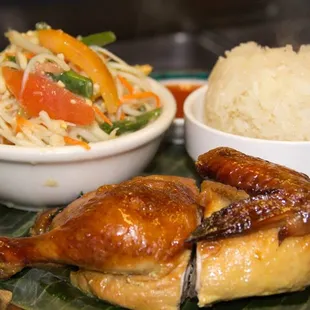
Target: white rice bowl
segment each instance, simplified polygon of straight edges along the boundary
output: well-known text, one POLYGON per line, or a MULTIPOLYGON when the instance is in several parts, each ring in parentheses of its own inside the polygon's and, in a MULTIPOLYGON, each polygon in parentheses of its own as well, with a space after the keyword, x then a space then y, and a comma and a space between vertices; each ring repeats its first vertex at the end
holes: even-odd
POLYGON ((232 134, 261 139, 288 141, 310 141, 309 123, 310 115, 310 45, 300 47, 299 51, 295 52, 291 46, 275 48, 262 47, 252 41, 238 46, 226 53, 225 57, 220 57, 210 76, 204 104, 205 123, 214 128, 232 134))

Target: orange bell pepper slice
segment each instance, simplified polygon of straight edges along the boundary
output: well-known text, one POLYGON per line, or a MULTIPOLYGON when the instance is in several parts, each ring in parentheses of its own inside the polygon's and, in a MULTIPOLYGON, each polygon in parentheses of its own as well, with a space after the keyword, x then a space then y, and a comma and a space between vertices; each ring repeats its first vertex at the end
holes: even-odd
POLYGON ((88 105, 84 99, 72 93, 66 89, 58 85, 53 81, 41 75, 33 73, 30 73, 24 89, 21 94, 21 90, 23 75, 23 71, 18 70, 7 67, 2 67, 2 73, 9 91, 14 95, 24 109, 27 115, 34 117, 38 116, 42 110, 47 112, 49 116, 53 119, 63 120, 69 122, 79 125, 89 125, 95 121, 95 115, 92 106, 88 105))
POLYGON ((93 82, 99 85, 101 94, 104 100, 109 113, 116 113, 119 103, 119 101, 116 86, 112 76, 106 65, 95 52, 82 42, 71 36, 61 30, 49 29, 44 30, 39 30, 38 35, 39 41, 42 46, 50 50, 55 54, 62 53, 66 59, 83 70, 93 82))

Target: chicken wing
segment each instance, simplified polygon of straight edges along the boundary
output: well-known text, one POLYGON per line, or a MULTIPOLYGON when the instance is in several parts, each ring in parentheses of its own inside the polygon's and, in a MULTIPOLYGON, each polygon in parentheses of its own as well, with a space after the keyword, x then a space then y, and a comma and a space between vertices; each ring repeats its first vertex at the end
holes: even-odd
POLYGON ((216 181, 207 180, 203 182, 199 199, 200 203, 205 209, 203 222, 193 233, 189 239, 197 242, 196 255, 196 264, 197 276, 195 286, 199 301, 199 306, 204 306, 220 301, 252 296, 268 295, 301 290, 310 284, 310 240, 308 218, 309 194, 309 178, 292 170, 249 156, 228 148, 218 148, 200 156, 197 162, 197 169, 203 177, 211 178, 216 181))
POLYGON ((242 190, 249 194, 248 198, 235 202, 206 218, 200 226, 194 231, 189 239, 190 241, 205 240, 215 240, 268 228, 275 227, 279 227, 279 233, 278 238, 281 243, 286 237, 308 234, 310 230, 309 213, 310 215, 310 179, 305 175, 284 167, 263 160, 258 158, 251 157, 229 148, 218 148, 199 156, 196 166, 198 171, 202 177, 207 177, 242 190))

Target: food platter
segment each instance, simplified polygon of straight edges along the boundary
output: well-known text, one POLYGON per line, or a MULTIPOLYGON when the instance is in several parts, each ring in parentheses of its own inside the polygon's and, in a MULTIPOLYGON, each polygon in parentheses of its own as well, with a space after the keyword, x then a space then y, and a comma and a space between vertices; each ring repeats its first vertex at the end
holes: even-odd
MULTIPOLYGON (((308 54, 308 48, 303 48, 296 54, 291 47, 271 49, 252 43, 242 44, 219 58, 210 75, 201 79, 168 75, 154 76, 159 82, 149 78, 152 68, 149 64, 130 65, 103 47, 116 39, 110 32, 74 37, 61 30, 54 29, 45 23, 37 23, 36 30, 25 33, 9 30, 6 34, 11 44, 3 51, 0 75, 3 79, 0 122, 1 155, 11 157, 12 150, 19 155, 14 160, 23 162, 30 156, 33 173, 26 173, 26 179, 21 179, 22 171, 3 170, 4 197, 8 188, 19 193, 18 206, 26 204, 24 209, 13 209, 11 198, 3 199, 10 204, 0 206, 0 309, 10 309, 10 305, 24 309, 83 309, 196 310, 203 307, 211 309, 309 309, 310 261, 310 182, 307 159, 310 140, 304 106, 308 91, 306 78, 303 87, 294 90, 296 102, 293 106, 281 85, 301 83, 296 69, 308 54), (41 183, 37 189, 30 189, 28 178, 38 179, 36 152, 43 161, 52 156, 51 172, 57 167, 69 178, 61 177, 65 184, 74 184, 76 179, 90 187, 75 186, 69 198, 64 200, 55 190, 60 184, 55 178, 44 183, 58 201, 30 201, 44 194, 41 183), (71 165, 80 153, 84 161, 68 173, 58 158, 64 154, 71 165), (245 56, 252 50, 258 59, 269 59, 263 66, 245 56), (292 164, 283 161, 283 154, 292 154, 292 164), (250 146, 258 141, 262 147, 260 153, 250 146), (12 182, 6 175, 17 176, 23 183, 12 182), (103 158, 92 167, 87 159, 103 158), (276 149, 270 158, 267 145, 273 145, 276 149), (288 52, 291 57, 284 67, 279 55, 286 60, 288 52), (239 60, 248 70, 238 70, 239 60), (122 155, 114 154, 116 142, 122 155), (250 149, 243 148, 238 141, 243 141, 250 149), (130 172, 136 163, 141 165, 130 172), (106 155, 113 155, 111 163, 106 155), (306 159, 297 156, 305 153, 306 159)), ((8 169, 5 156, 1 162, 8 169)))
MULTIPOLYGON (((12 304, 31 310, 41 310, 64 309, 73 310, 77 309, 104 310, 119 310, 124 308, 111 305, 85 295, 71 285, 68 277, 69 269, 61 268, 42 270, 34 268, 25 270, 16 276, 8 280, 0 282, 0 290, 9 290, 13 292, 12 304)), ((240 310, 244 309, 285 310, 310 309, 310 290, 306 289, 305 291, 289 294, 255 298, 250 298, 218 304, 212 308, 205 309, 229 309, 240 310)), ((153 161, 144 172, 144 175, 155 174, 170 174, 182 176, 187 176, 195 179, 199 182, 201 182, 195 171, 193 163, 191 159, 187 154, 183 145, 176 145, 164 143, 161 147, 153 161)), ((36 213, 11 209, 1 206, 0 209, 0 234, 15 237, 26 234, 33 223, 36 213)), ((197 310, 199 309, 195 300, 186 300, 182 307, 182 310, 197 310)))

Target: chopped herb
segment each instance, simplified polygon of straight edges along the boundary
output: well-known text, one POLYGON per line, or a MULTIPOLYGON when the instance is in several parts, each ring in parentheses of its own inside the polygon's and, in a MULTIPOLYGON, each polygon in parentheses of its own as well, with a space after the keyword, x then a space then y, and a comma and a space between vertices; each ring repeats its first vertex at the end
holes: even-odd
POLYGON ((16 57, 14 56, 7 56, 7 60, 12 62, 16 62, 16 57))

